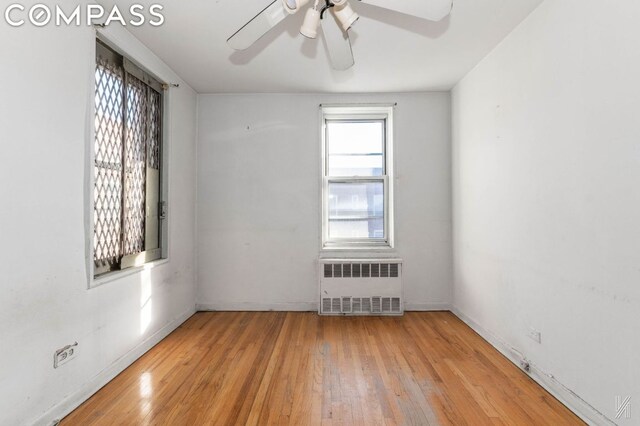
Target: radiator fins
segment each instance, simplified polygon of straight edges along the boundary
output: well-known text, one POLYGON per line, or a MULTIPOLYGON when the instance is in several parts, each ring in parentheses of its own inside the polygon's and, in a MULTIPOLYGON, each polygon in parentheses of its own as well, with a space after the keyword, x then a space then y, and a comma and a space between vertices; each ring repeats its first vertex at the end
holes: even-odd
POLYGON ((351 299, 350 297, 343 297, 342 300, 342 312, 345 313, 350 313, 352 312, 352 308, 351 299))
POLYGON ((336 278, 341 278, 342 276, 342 264, 336 264, 334 265, 333 266, 333 277, 336 278))
POLYGON ((372 277, 379 278, 386 278, 388 277, 395 278, 399 277, 400 271, 400 264, 396 263, 346 263, 342 264, 324 264, 323 271, 324 278, 368 278, 372 277))
POLYGON ((341 299, 339 298, 333 298, 331 304, 331 308, 332 312, 341 312, 341 299))
POLYGON ((324 277, 327 278, 331 278, 333 274, 333 266, 330 264, 325 264, 324 267, 324 277))
POLYGON ((398 277, 399 275, 399 265, 397 264, 391 264, 389 265, 390 277, 398 277))
POLYGON ((371 299, 369 298, 362 298, 362 312, 365 313, 371 313, 371 299))
POLYGON ((340 298, 322 298, 322 314, 401 314, 402 312, 400 297, 380 297, 377 296, 369 298, 344 297, 340 298))
POLYGON ((331 312, 332 310, 332 303, 330 298, 323 298, 322 303, 322 312, 331 312))

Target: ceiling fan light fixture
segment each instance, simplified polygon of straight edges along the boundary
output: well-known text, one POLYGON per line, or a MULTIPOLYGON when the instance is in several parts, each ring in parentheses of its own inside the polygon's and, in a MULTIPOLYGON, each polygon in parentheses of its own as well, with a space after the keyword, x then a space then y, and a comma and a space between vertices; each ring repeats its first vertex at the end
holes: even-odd
POLYGON ((310 1, 311 0, 282 0, 282 2, 283 6, 287 13, 291 14, 295 14, 296 13, 310 1))
MULTIPOLYGON (((321 25, 329 60, 333 68, 340 71, 348 69, 355 64, 350 36, 348 31, 359 18, 358 14, 351 7, 349 0, 313 0, 312 10, 306 13, 300 32, 305 37, 314 38, 318 37, 318 26, 321 25), (334 16, 328 19, 327 12, 334 16)), ((290 15, 297 13, 312 0, 269 0, 270 4, 241 27, 227 39, 228 46, 236 50, 245 50, 251 46, 290 15)), ((454 0, 413 0, 413 5, 410 0, 352 0, 377 6, 383 10, 393 11, 424 19, 435 21, 440 20, 451 13, 454 0)))
POLYGON ((307 10, 300 32, 304 37, 311 39, 316 39, 318 31, 318 27, 320 23, 321 17, 321 12, 312 7, 307 10))
POLYGON ((344 31, 348 31, 355 23, 360 17, 353 9, 347 0, 340 2, 334 2, 336 5, 334 11, 336 17, 340 23, 344 31))

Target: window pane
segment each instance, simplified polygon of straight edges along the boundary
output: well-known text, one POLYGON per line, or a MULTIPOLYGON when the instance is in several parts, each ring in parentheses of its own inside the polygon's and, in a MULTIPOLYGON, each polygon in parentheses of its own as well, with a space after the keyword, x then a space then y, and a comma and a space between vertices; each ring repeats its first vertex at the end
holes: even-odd
POLYGON ((385 238, 384 225, 384 186, 383 181, 377 182, 357 182, 341 183, 333 182, 329 183, 328 205, 329 223, 329 238, 363 238, 380 239, 385 238))
POLYGON ((382 176, 384 172, 384 120, 377 121, 362 121, 358 122, 340 121, 327 121, 328 160, 329 176, 382 176))

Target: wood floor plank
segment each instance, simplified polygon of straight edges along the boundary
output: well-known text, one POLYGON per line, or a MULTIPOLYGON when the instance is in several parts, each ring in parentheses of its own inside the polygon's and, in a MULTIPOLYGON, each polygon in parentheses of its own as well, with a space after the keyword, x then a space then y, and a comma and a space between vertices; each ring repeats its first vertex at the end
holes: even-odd
POLYGON ((63 420, 62 426, 109 425, 422 425, 428 426, 449 425, 584 425, 577 417, 451 313, 409 313, 400 318, 362 317, 321 317, 312 313, 197 313, 63 420))

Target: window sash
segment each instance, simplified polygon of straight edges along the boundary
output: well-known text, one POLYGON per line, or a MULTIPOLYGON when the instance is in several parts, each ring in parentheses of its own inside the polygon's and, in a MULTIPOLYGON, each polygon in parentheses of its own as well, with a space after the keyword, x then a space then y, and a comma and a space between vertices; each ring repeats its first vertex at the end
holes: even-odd
POLYGON ((339 247, 344 246, 387 246, 389 243, 389 225, 390 221, 389 212, 389 181, 386 175, 381 177, 325 177, 323 187, 324 200, 323 203, 323 214, 324 220, 323 233, 324 247, 330 247, 335 246, 339 247), (329 192, 329 185, 333 183, 349 184, 368 183, 383 183, 383 224, 384 234, 382 238, 361 237, 339 238, 330 238, 330 208, 328 196, 329 192))
POLYGON ((364 104, 356 105, 339 104, 327 105, 321 105, 320 117, 321 121, 321 137, 322 181, 321 188, 322 214, 321 231, 322 249, 388 249, 393 247, 394 232, 393 225, 394 220, 393 201, 393 104, 364 104), (383 182, 384 200, 384 238, 330 238, 329 213, 329 184, 334 182, 342 183, 383 182), (353 122, 377 122, 382 121, 384 125, 383 139, 384 170, 381 176, 331 176, 329 166, 329 141, 327 135, 327 123, 332 121, 353 122))
MULTIPOLYGON (((325 154, 324 161, 324 175, 326 176, 341 177, 339 176, 330 174, 331 159, 330 146, 330 133, 328 129, 328 123, 382 123, 382 147, 381 151, 382 159, 382 174, 378 176, 386 176, 388 167, 387 162, 387 116, 377 116, 366 115, 364 119, 363 116, 339 116, 342 118, 338 118, 334 116, 325 116, 324 123, 325 128, 324 139, 324 150, 325 154)), ((366 154, 334 154, 337 155, 360 155, 364 156, 366 154)), ((364 176, 367 177, 375 177, 373 176, 364 176)))

